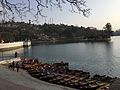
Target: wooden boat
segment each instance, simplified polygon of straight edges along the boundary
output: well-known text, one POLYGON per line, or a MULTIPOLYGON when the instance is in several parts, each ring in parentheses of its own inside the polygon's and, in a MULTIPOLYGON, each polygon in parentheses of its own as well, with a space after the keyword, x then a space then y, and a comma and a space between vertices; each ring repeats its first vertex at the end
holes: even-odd
POLYGON ((64 64, 62 61, 62 63, 48 64, 46 63, 42 64, 44 63, 39 63, 35 64, 31 63, 33 61, 31 60, 30 59, 30 63, 26 63, 25 66, 26 69, 31 75, 32 76, 41 80, 42 80, 52 83, 65 86, 78 89, 83 90, 95 90, 99 88, 105 87, 108 88, 107 84, 111 83, 111 79, 113 78, 108 77, 104 75, 105 76, 96 75, 92 78, 90 78, 90 73, 88 72, 84 72, 81 70, 71 70, 68 68, 68 64, 64 64), (65 67, 66 65, 66 69, 65 67))

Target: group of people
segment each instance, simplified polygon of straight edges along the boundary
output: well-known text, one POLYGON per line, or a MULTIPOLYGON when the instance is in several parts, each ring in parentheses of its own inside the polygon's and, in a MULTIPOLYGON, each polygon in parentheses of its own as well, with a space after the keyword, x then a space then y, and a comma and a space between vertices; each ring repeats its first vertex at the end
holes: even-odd
POLYGON ((16 69, 17 73, 19 70, 19 63, 17 61, 16 64, 14 60, 13 62, 9 64, 9 69, 12 69, 14 71, 16 67, 16 69))

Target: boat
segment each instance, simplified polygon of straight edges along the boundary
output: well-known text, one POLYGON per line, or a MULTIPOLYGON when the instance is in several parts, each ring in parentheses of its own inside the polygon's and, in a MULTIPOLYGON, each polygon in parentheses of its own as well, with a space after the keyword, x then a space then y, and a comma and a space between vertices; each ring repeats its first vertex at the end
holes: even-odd
POLYGON ((98 75, 94 75, 91 79, 89 72, 85 72, 81 70, 75 70, 69 69, 69 63, 63 62, 50 64, 46 63, 39 62, 35 63, 34 64, 35 60, 36 59, 30 59, 26 60, 28 59, 23 59, 23 61, 25 60, 25 63, 24 61, 23 64, 25 68, 24 69, 32 76, 38 79, 48 82, 55 84, 64 86, 76 89, 83 90, 105 90, 104 88, 108 89, 111 83, 112 80, 113 82, 113 78, 105 75, 102 76, 98 75), (26 61, 32 63, 28 63, 27 65, 26 61), (68 68, 65 68, 66 67, 68 68))
POLYGON ((0 43, 0 52, 5 51, 6 51, 19 48, 26 46, 30 46, 31 45, 31 41, 30 40, 28 41, 23 41, 13 42, 3 43, 5 42, 0 43))

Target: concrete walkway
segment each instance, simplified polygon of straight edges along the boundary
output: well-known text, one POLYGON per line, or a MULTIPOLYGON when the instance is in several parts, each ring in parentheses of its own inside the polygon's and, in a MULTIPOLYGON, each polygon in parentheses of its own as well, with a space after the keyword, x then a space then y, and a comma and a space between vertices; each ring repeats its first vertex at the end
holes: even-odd
POLYGON ((34 89, 26 87, 19 85, 15 84, 11 82, 0 78, 0 90, 34 90, 34 89))
POLYGON ((7 66, 0 65, 0 90, 74 90, 73 88, 70 88, 62 86, 49 83, 42 81, 32 77, 25 71, 21 69, 20 70, 19 72, 13 71, 14 70, 9 70, 7 66), (21 86, 21 89, 20 88, 21 86))
POLYGON ((117 78, 112 84, 110 87, 110 90, 120 90, 120 78, 117 78))

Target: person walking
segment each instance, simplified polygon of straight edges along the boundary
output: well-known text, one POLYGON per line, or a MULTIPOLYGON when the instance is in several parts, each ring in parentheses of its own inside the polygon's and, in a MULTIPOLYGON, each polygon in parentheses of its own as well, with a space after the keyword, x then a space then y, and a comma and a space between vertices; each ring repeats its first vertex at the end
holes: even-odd
POLYGON ((16 65, 17 73, 19 70, 19 63, 17 61, 16 65))
POLYGON ((15 62, 13 61, 12 64, 12 68, 14 72, 14 70, 15 62))
POLYGON ((8 67, 11 71, 12 67, 12 65, 13 64, 9 63, 8 67))
POLYGON ((17 61, 16 65, 17 73, 19 70, 19 63, 17 61))

